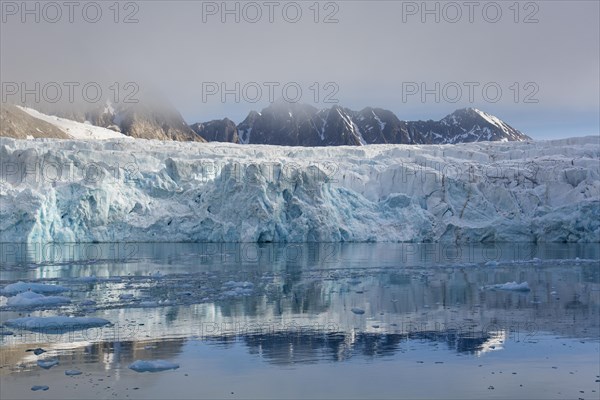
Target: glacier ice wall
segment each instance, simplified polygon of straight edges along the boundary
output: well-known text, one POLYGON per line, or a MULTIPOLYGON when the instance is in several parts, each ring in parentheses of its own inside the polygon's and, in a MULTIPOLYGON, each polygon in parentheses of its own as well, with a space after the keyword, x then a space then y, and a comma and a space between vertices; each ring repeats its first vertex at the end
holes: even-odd
POLYGON ((26 242, 205 241, 209 242, 398 241, 433 241, 462 242, 497 241, 600 242, 600 148, 598 136, 540 142, 487 142, 453 145, 377 145, 361 147, 300 148, 216 143, 187 143, 138 140, 19 140, 0 138, 0 241, 26 242))

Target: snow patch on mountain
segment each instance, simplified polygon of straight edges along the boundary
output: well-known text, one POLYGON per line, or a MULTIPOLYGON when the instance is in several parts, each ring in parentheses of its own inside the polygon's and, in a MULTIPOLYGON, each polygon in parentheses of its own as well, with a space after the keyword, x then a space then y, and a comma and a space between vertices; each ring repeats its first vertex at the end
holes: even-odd
MULTIPOLYGON (((516 140, 518 140, 517 136, 513 134, 513 130, 502 121, 498 118, 492 115, 486 113, 477 109, 473 109, 475 112, 488 122, 502 130, 503 132, 512 137, 516 140)), ((503 139, 506 141, 507 139, 503 139)))
MULTIPOLYGON (((113 130, 97 126, 92 125, 89 123, 83 123, 63 118, 47 115, 28 107, 16 106, 33 117, 49 123, 55 126, 74 139, 93 139, 100 140, 129 138, 129 137, 113 130)), ((105 110, 106 111, 113 108, 109 104, 105 110)))

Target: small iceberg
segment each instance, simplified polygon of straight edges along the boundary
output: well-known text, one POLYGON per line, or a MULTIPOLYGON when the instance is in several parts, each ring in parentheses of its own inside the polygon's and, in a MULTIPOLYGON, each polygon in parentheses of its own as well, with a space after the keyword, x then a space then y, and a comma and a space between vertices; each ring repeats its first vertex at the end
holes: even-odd
POLYGON ((225 291, 222 294, 222 296, 227 297, 233 297, 248 296, 252 294, 253 293, 253 289, 249 288, 238 288, 240 287, 225 291))
POLYGON ((81 371, 77 370, 66 370, 65 373, 65 375, 70 376, 74 376, 81 375, 82 373, 81 371))
POLYGON ((240 282, 233 281, 229 281, 224 283, 221 289, 223 289, 222 296, 227 297, 232 297, 247 296, 252 294, 254 289, 254 284, 246 281, 240 282))
POLYGON ((486 286, 484 287, 485 289, 498 290, 522 291, 529 291, 531 290, 527 282, 518 283, 513 281, 514 282, 509 282, 502 284, 498 284, 486 286))
POLYGON ((73 317, 59 316, 55 317, 26 317, 7 320, 4 326, 36 332, 40 332, 52 334, 61 334, 69 331, 78 330, 82 330, 90 328, 101 327, 110 324, 110 321, 101 318, 81 317, 73 317))
POLYGON ((354 314, 361 315, 365 313, 366 312, 362 309, 358 308, 352 308, 351 310, 354 314))
POLYGON ((70 290, 67 288, 62 286, 38 283, 28 282, 24 282, 20 281, 15 283, 7 285, 2 289, 0 289, 0 294, 7 296, 13 296, 17 294, 30 291, 41 294, 55 294, 64 292, 70 290))
POLYGON ((167 370, 178 369, 180 365, 163 360, 138 360, 133 363, 129 365, 129 368, 139 373, 144 372, 159 372, 167 370))
POLYGON ((47 360, 38 360, 37 363, 38 366, 44 369, 49 369, 59 364, 59 361, 56 359, 49 359, 47 360))
POLYGON ((138 305, 139 307, 146 308, 158 307, 159 305, 160 304, 156 301, 141 301, 138 305))
POLYGON ((21 308, 50 307, 62 306, 70 303, 71 301, 69 298, 60 296, 47 296, 31 291, 26 291, 9 298, 8 299, 6 304, 10 307, 21 308))

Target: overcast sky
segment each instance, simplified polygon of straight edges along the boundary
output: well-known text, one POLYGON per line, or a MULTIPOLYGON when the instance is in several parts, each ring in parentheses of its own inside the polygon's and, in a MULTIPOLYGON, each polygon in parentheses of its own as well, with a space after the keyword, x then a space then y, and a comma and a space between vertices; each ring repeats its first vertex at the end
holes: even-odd
MULTIPOLYGON (((239 23, 234 13, 222 15, 222 2, 180 1, 152 1, 122 2, 117 16, 112 1, 99 2, 102 15, 96 23, 87 22, 97 19, 94 5, 83 10, 84 1, 74 8, 70 23, 69 8, 59 1, 62 16, 57 18, 56 7, 34 2, 27 3, 31 9, 39 8, 39 23, 33 14, 23 14, 22 2, 2 2, 1 49, 0 64, 4 93, 8 82, 99 82, 108 96, 110 82, 119 82, 119 99, 131 92, 124 82, 135 82, 142 90, 152 87, 163 92, 189 123, 227 117, 239 123, 250 110, 260 110, 269 103, 269 85, 275 97, 285 96, 321 107, 331 107, 331 101, 356 110, 368 106, 390 109, 402 119, 439 119, 458 108, 472 106, 493 114, 536 139, 599 134, 600 86, 599 1, 523 1, 515 9, 514 1, 482 2, 427 2, 427 8, 440 11, 426 14, 421 2, 367 1, 320 2, 316 8, 313 1, 283 2, 227 2, 229 9, 238 8, 239 23), (222 102, 221 83, 231 90, 222 102), (296 95, 297 87, 303 91, 300 97, 296 95), (128 18, 139 22, 124 23, 128 18)), ((76 88, 75 97, 83 96, 76 88)))

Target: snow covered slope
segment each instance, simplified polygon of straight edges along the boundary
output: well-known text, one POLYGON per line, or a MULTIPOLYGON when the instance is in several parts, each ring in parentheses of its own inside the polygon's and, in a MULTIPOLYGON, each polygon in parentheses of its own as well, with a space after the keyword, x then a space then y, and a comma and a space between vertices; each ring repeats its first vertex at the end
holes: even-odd
POLYGON ((0 184, 0 241, 13 241, 312 241, 600 241, 600 144, 597 136, 542 142, 485 142, 454 145, 386 145, 304 148, 216 143, 192 143, 112 139, 100 141, 64 140, 19 140, 0 138, 1 179, 0 184))
POLYGON ((115 131, 105 128, 92 125, 91 124, 78 122, 63 118, 47 115, 30 108, 18 106, 17 107, 33 117, 49 123, 55 126, 64 132, 73 139, 104 139, 127 138, 127 136, 115 131))

